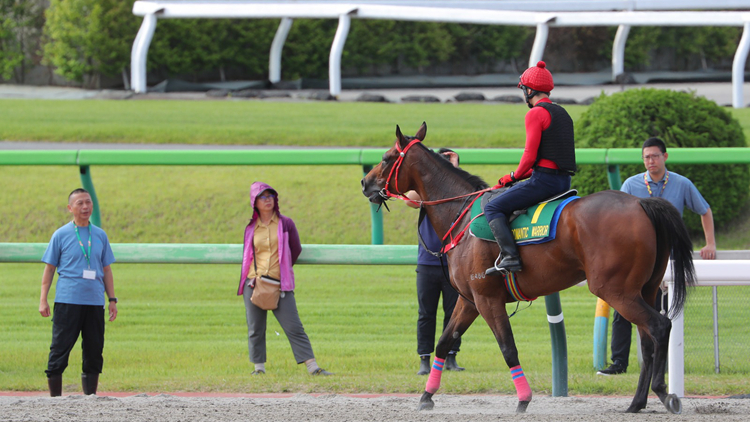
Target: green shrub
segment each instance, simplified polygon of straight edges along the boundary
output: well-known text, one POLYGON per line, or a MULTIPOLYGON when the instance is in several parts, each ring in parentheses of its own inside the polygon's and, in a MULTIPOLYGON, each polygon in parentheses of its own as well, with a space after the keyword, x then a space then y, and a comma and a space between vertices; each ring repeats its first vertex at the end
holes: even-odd
MULTIPOLYGON (((747 143, 740 124, 727 111, 711 101, 691 93, 652 89, 634 89, 608 96, 602 94, 576 122, 576 148, 640 148, 644 140, 655 135, 662 138, 667 146, 667 150, 683 147, 746 147, 747 143)), ((716 227, 724 225, 738 215, 748 199, 748 188, 750 184, 750 170, 747 165, 674 165, 667 162, 667 168, 691 179, 711 206, 716 227)), ((582 166, 573 180, 573 185, 584 195, 609 188, 605 166, 582 166)), ((689 229, 694 233, 702 232, 699 216, 691 212, 685 212, 684 217, 689 229)), ((623 180, 632 175, 645 171, 644 165, 621 165, 620 172, 623 180)))

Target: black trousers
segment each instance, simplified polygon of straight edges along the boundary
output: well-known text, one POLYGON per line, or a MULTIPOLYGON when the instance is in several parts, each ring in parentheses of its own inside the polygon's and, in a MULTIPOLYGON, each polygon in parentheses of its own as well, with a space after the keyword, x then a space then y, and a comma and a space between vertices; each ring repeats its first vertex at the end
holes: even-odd
POLYGON ((82 373, 101 373, 103 364, 104 331, 105 331, 104 306, 82 305, 59 303, 54 303, 52 342, 48 361, 47 376, 62 374, 67 367, 70 353, 80 334, 82 338, 82 373))
MULTIPOLYGON (((621 366, 626 369, 628 367, 632 333, 632 324, 622 316, 615 309, 612 322, 611 350, 613 363, 621 366)), ((662 294, 661 288, 657 293, 657 297, 655 306, 657 311, 667 310, 667 306, 666 302, 667 296, 662 294)))
MULTIPOLYGON (((443 309, 444 313, 443 324, 443 330, 447 326, 456 304, 458 297, 458 293, 450 284, 444 275, 441 266, 418 265, 416 270, 417 274, 417 292, 419 308, 419 314, 417 326, 418 355, 429 355, 434 351, 436 330, 437 312, 441 293, 443 296, 443 309)), ((460 348, 461 338, 454 343, 451 352, 458 352, 460 348)))

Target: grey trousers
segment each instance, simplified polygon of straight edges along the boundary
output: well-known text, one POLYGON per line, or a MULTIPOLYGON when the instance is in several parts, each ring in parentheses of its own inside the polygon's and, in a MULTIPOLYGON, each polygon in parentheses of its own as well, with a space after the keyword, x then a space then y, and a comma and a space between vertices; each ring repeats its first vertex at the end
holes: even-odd
MULTIPOLYGON (((280 298, 278 308, 272 311, 275 317, 284 331, 290 343, 296 362, 300 364, 310 359, 314 359, 314 355, 310 341, 305 331, 299 316, 293 291, 282 292, 283 297, 280 298)), ((248 340, 249 358, 252 363, 266 363, 266 345, 267 311, 257 307, 250 300, 253 290, 250 286, 246 286, 243 293, 246 311, 246 317, 248 329, 248 340)))

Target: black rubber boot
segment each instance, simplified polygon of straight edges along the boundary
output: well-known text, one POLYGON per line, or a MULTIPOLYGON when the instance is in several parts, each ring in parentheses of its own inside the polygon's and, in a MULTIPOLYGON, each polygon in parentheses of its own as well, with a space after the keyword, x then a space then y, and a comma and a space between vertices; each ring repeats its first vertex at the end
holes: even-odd
POLYGON ((57 397, 61 396, 62 392, 62 375, 52 375, 47 378, 48 382, 48 386, 50 393, 50 397, 57 397))
POLYGON ((488 276, 496 272, 500 272, 505 274, 513 272, 521 272, 522 266, 517 246, 511 230, 507 221, 505 218, 497 218, 489 222, 490 228, 501 250, 498 259, 502 258, 498 264, 497 259, 495 265, 485 271, 488 276))
POLYGON ((452 353, 447 356, 445 361, 444 368, 445 370, 456 371, 464 371, 465 369, 464 367, 460 367, 457 363, 456 358, 456 353, 452 353))
POLYGON ((96 395, 98 385, 99 373, 82 373, 81 375, 82 387, 84 395, 96 395))
POLYGON ((431 368, 430 361, 430 357, 431 356, 427 355, 425 356, 420 356, 420 368, 418 372, 417 371, 417 375, 429 375, 431 368))

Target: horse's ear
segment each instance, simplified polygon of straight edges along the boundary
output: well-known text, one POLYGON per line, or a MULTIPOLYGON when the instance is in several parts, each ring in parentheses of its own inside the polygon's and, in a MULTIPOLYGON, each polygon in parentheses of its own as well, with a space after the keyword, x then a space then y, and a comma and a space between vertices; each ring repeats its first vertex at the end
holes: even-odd
POLYGON ((404 143, 405 139, 405 138, 401 131, 399 126, 397 124, 396 129, 396 133, 397 141, 400 143, 404 143))
POLYGON ((424 141, 424 139, 426 135, 427 127, 426 122, 423 122, 420 128, 415 136, 415 138, 419 139, 420 141, 424 141))

